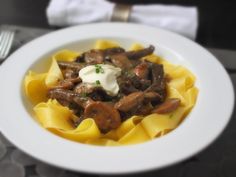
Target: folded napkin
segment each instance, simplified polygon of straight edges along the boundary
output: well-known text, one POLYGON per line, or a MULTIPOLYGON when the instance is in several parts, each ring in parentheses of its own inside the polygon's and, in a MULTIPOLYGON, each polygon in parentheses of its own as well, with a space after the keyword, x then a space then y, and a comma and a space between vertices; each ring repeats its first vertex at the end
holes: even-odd
MULTIPOLYGON (((131 22, 149 25, 157 27, 166 29, 183 35, 191 39, 195 39, 197 31, 198 23, 198 12, 196 7, 186 7, 174 5, 161 5, 154 4, 150 5, 133 5, 131 11, 128 21, 131 22)), ((114 3, 103 0, 51 0, 47 8, 46 12, 49 24, 59 26, 65 26, 81 24, 97 22, 106 22, 110 21, 112 16, 115 5, 114 3)))

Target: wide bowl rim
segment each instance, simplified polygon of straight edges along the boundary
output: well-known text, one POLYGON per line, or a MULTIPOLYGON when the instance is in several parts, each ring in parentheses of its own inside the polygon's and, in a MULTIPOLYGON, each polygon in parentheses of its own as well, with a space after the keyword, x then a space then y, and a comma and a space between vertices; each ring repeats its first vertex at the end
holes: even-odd
POLYGON ((23 151, 32 156, 40 160, 56 166, 76 171, 90 173, 113 174, 121 174, 138 172, 161 168, 181 161, 199 152, 205 148, 217 138, 224 129, 229 121, 234 107, 234 93, 232 84, 228 75, 223 67, 216 58, 202 47, 190 40, 177 34, 161 29, 134 24, 114 23, 101 23, 99 24, 91 24, 72 27, 56 31, 45 35, 30 42, 13 53, 2 65, 0 69, 0 80, 3 84, 0 94, 1 98, 0 105, 3 108, 0 113, 0 128, 3 134, 14 144, 23 151), (99 36, 116 37, 130 37, 140 40, 154 42, 158 39, 158 43, 168 47, 188 61, 195 69, 199 83, 200 92, 196 107, 191 113, 191 122, 187 120, 183 125, 172 133, 167 135, 162 138, 141 144, 121 147, 99 147, 80 144, 60 138, 46 131, 35 123, 32 119, 25 118, 28 114, 23 108, 21 94, 21 81, 27 69, 35 62, 33 58, 40 58, 46 52, 51 51, 58 47, 64 43, 91 38, 98 38, 99 36), (220 105, 215 105, 217 91, 223 89, 227 91, 224 96, 220 98, 225 107, 219 110, 220 105), (201 126, 201 131, 197 130, 193 128, 193 123, 201 126), (14 77, 18 80, 12 84, 7 81, 14 77), (205 125, 202 118, 195 119, 200 116, 204 117, 209 125, 205 125), (208 114, 214 116, 215 120, 214 124, 210 124, 212 121, 208 114), (14 120, 13 116, 21 115, 19 120, 14 120), (18 66, 17 73, 13 73, 15 68, 14 64, 18 66), (194 138, 190 138, 186 133, 187 130, 194 138), (16 111, 11 111, 10 105, 13 106, 16 111), (218 83, 213 79, 212 77, 218 78, 218 83), (7 92, 11 92, 11 96, 7 97, 7 92), (13 124, 16 121, 21 127, 13 124), (205 67, 200 67, 203 62, 205 67), (25 59, 19 62, 19 58, 25 59), (211 71, 217 71, 214 75, 211 71), (26 129, 32 133, 24 131, 26 129), (171 146, 177 147, 175 150, 171 146), (66 154, 62 152, 68 150, 66 154), (209 110, 205 109, 208 105, 209 110), (81 35, 76 37, 72 35, 81 35), (7 87, 9 83, 11 88, 7 87), (9 71, 12 73, 10 77, 9 71), (38 141, 34 141, 36 137, 38 141), (185 150, 181 149, 185 146, 185 150), (33 53, 28 51, 35 51, 33 53))

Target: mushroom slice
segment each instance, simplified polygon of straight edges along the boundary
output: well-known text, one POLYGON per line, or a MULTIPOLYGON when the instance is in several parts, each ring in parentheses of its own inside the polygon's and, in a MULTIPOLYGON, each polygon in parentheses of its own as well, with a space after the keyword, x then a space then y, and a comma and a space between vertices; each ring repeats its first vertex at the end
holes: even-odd
POLYGON ((78 76, 78 72, 76 70, 70 69, 69 68, 67 69, 62 70, 63 76, 65 79, 70 79, 79 77, 78 76))
POLYGON ((80 83, 74 87, 74 92, 80 94, 85 94, 92 93, 94 89, 94 87, 86 86, 88 85, 84 83, 80 83))
POLYGON ((109 100, 111 98, 102 87, 98 86, 92 87, 94 86, 88 86, 88 85, 84 83, 82 83, 78 84, 78 85, 74 87, 74 92, 81 95, 87 96, 94 100, 95 101, 106 101, 107 99, 109 100))
POLYGON ((104 59, 104 52, 101 50, 99 50, 93 49, 89 51, 84 53, 83 56, 84 54, 84 61, 89 64, 99 64, 103 63, 104 59))
POLYGON ((123 69, 128 69, 132 68, 132 64, 129 59, 128 59, 126 55, 124 55, 124 52, 123 54, 119 54, 111 56, 110 55, 111 61, 114 65, 123 69))
POLYGON ((145 92, 144 95, 146 101, 148 102, 153 101, 157 102, 161 100, 161 98, 160 94, 156 93, 158 92, 154 92, 150 91, 152 92, 145 92))
POLYGON ((134 68, 134 73, 140 78, 144 79, 148 79, 149 70, 149 66, 147 62, 143 62, 141 63, 134 68))
POLYGON ((176 110, 179 106, 181 101, 179 100, 181 99, 175 98, 170 98, 166 100, 166 101, 159 105, 155 108, 152 111, 152 113, 164 114, 169 113, 176 110))
POLYGON ((72 89, 74 87, 74 83, 70 81, 66 80, 61 80, 63 81, 60 81, 58 85, 51 87, 51 89, 72 89))
POLYGON ((75 87, 73 86, 77 83, 81 82, 81 78, 77 77, 78 78, 74 78, 62 80, 58 83, 59 84, 50 88, 52 89, 71 89, 75 87))
POLYGON ((136 108, 140 105, 141 105, 144 100, 145 96, 144 98, 144 93, 142 92, 136 92, 129 94, 130 95, 124 97, 118 101, 115 105, 115 108, 121 111, 126 112, 127 112, 136 108))
POLYGON ((87 97, 83 97, 77 96, 73 98, 73 102, 80 106, 80 107, 85 108, 87 107, 85 106, 87 106, 94 102, 93 100, 87 97))
POLYGON ((75 62, 71 62, 61 61, 57 61, 58 64, 61 69, 70 69, 78 71, 84 67, 84 64, 82 64, 75 62))
POLYGON ((84 116, 87 118, 93 118, 95 121, 100 130, 104 133, 105 133, 113 129, 115 129, 119 127, 121 123, 121 120, 119 112, 111 106, 105 103, 98 101, 97 102, 93 102, 85 107, 84 116))
POLYGON ((113 47, 115 48, 108 48, 104 50, 104 53, 105 57, 117 54, 122 53, 126 52, 125 51, 123 48, 117 47, 113 47))
POLYGON ((139 50, 133 51, 129 51, 125 53, 128 58, 131 59, 139 59, 148 55, 152 54, 154 52, 155 48, 153 45, 150 45, 149 47, 139 50))

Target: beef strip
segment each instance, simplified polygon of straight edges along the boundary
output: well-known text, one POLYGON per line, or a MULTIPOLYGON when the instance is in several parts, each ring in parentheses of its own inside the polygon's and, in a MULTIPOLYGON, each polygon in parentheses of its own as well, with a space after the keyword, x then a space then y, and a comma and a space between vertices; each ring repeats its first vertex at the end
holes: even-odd
POLYGON ((135 88, 132 83, 131 79, 126 76, 122 75, 121 76, 117 78, 117 80, 119 87, 120 91, 119 92, 125 95, 127 95, 133 92, 137 92, 139 90, 135 88))
POLYGON ((59 101, 61 103, 60 101, 67 101, 67 102, 72 104, 76 104, 80 107, 84 108, 87 104, 87 103, 91 101, 91 99, 87 97, 85 97, 82 95, 76 93, 70 90, 58 89, 51 89, 50 91, 49 89, 48 96, 50 98, 55 99, 59 101))
POLYGON ((54 99, 61 100, 65 100, 69 102, 71 102, 72 101, 74 97, 78 96, 80 95, 73 92, 73 91, 61 89, 52 89, 48 91, 48 97, 54 99))
POLYGON ((123 70, 121 76, 118 77, 117 80, 120 90, 120 92, 126 95, 132 93, 132 92, 143 91, 148 88, 151 84, 151 80, 141 79, 137 76, 135 74, 132 70, 123 70))
POLYGON ((103 88, 99 86, 93 87, 88 87, 87 84, 82 83, 78 84, 78 85, 74 87, 74 92, 82 95, 86 95, 86 96, 91 98, 95 101, 109 101, 113 98, 110 96, 109 96, 103 88))
POLYGON ((48 97, 52 99, 56 99, 58 102, 64 106, 66 106, 71 109, 74 113, 75 115, 80 116, 81 116, 81 112, 83 112, 83 108, 86 104, 88 100, 82 97, 78 94, 74 93, 73 91, 61 89, 52 89, 48 91, 48 97), (80 104, 73 100, 76 98, 80 99, 80 104))
POLYGON ((166 96, 166 84, 164 76, 164 72, 163 65, 159 65, 159 64, 152 63, 151 68, 152 85, 148 87, 145 91, 148 92, 153 91, 158 93, 161 97, 161 101, 165 101, 164 100, 166 96))
POLYGON ((151 80, 143 79, 141 79, 135 75, 129 78, 133 86, 137 89, 143 91, 148 88, 151 84, 151 80))

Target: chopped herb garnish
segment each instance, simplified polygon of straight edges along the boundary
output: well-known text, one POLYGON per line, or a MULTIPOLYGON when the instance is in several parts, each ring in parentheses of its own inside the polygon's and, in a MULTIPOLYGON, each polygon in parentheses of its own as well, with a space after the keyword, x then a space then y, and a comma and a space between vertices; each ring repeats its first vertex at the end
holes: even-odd
POLYGON ((96 64, 95 67, 95 72, 98 73, 104 73, 104 70, 101 65, 96 64))
POLYGON ((96 73, 99 73, 99 69, 97 67, 96 69, 96 73))
POLYGON ((100 81, 98 80, 96 80, 96 85, 101 85, 100 81))

